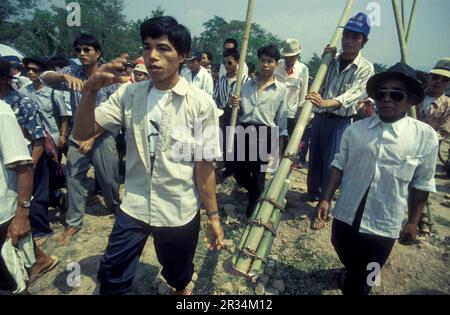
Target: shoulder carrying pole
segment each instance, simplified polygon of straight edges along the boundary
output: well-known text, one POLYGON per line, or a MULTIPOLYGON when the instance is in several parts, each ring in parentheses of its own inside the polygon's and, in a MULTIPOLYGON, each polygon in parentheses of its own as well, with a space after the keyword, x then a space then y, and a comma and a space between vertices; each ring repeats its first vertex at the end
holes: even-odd
MULTIPOLYGON (((284 201, 288 188, 289 182, 285 179, 289 176, 293 158, 298 150, 299 144, 312 110, 312 105, 311 101, 305 101, 299 118, 278 169, 266 187, 258 204, 253 213, 249 224, 242 235, 232 260, 234 270, 239 274, 242 274, 254 279, 262 273, 263 266, 270 252, 272 241, 275 236, 281 215, 280 214, 284 207, 285 201, 284 201)), ((323 57, 321 65, 310 89, 310 92, 318 92, 325 77, 329 64, 332 60, 332 56, 328 54, 323 57)), ((339 22, 338 26, 333 35, 330 46, 336 46, 338 40, 342 34, 343 28, 348 19, 352 5, 355 0, 348 0, 339 22)))
MULTIPOLYGON (((255 0, 248 0, 248 5, 245 24, 245 30, 244 30, 242 46, 240 53, 240 59, 238 72, 238 76, 234 93, 235 96, 240 96, 242 81, 244 74, 244 68, 250 34, 251 26, 251 22, 255 0)), ((227 152, 231 153, 233 149, 234 143, 234 137, 235 129, 237 118, 237 108, 233 106, 230 125, 228 137, 227 152)))

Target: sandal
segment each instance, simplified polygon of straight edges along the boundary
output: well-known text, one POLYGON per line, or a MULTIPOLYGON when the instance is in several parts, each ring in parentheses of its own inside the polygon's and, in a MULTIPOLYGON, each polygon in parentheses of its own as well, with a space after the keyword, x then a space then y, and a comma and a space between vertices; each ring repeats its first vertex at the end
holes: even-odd
POLYGON ((419 233, 423 235, 430 235, 431 232, 429 218, 427 214, 422 214, 422 215, 419 222, 419 233))
POLYGON ((48 272, 55 268, 55 267, 59 262, 59 258, 56 256, 50 256, 52 259, 53 260, 51 265, 39 272, 39 273, 32 276, 30 276, 29 283, 30 284, 31 284, 48 272))

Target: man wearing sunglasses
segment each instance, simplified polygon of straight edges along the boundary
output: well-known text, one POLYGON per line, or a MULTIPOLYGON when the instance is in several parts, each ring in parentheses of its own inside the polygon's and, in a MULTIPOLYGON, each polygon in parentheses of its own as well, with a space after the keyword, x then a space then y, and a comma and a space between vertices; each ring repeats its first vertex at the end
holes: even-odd
MULTIPOLYGON (((31 81, 31 83, 23 87, 19 92, 27 96, 37 104, 40 110, 41 116, 47 131, 54 143, 55 153, 59 149, 67 144, 68 128, 69 130, 68 121, 71 115, 67 113, 64 96, 60 91, 55 90, 43 85, 39 78, 40 74, 50 67, 48 59, 40 57, 26 57, 23 61, 28 77, 31 81)), ((40 191, 48 191, 49 198, 45 198, 46 202, 36 200, 34 212, 38 211, 43 216, 48 217, 48 205, 55 207, 59 204, 58 200, 59 196, 58 190, 62 184, 57 183, 57 172, 58 166, 61 156, 61 151, 54 156, 47 154, 43 154, 35 172, 35 186, 40 187, 40 191)), ((38 245, 46 241, 47 236, 41 236, 41 242, 37 241, 38 245)), ((65 178, 61 175, 59 182, 65 182, 65 178)), ((48 225, 48 218, 45 219, 48 225)))
POLYGON ((332 225, 332 243, 341 261, 346 269, 346 276, 341 288, 344 294, 355 295, 366 295, 376 281, 370 274, 376 268, 380 269, 386 261, 397 238, 404 243, 411 243, 416 237, 419 219, 428 198, 429 192, 435 192, 435 166, 438 148, 438 139, 435 131, 429 125, 407 116, 408 108, 423 101, 424 93, 421 85, 415 78, 415 71, 407 65, 399 63, 387 71, 373 76, 366 85, 368 95, 377 102, 378 115, 359 121, 346 129, 343 134, 339 152, 332 163, 328 184, 316 209, 317 220, 325 225, 329 219, 329 212, 332 197, 337 188, 341 187, 341 193, 332 212, 334 219, 332 225), (402 226, 405 208, 409 208, 407 222, 402 226))
MULTIPOLYGON (((85 141, 77 141, 70 135, 69 140, 69 148, 67 158, 67 174, 68 206, 66 218, 67 227, 59 240, 60 245, 66 245, 76 233, 81 229, 86 205, 86 177, 91 164, 94 166, 95 176, 103 194, 106 206, 111 211, 116 211, 120 205, 119 192, 119 186, 118 155, 116 147, 115 134, 107 130, 85 141)), ((100 43, 93 35, 81 34, 74 42, 73 46, 81 65, 73 64, 59 72, 49 71, 42 74, 40 78, 43 83, 55 88, 70 91, 71 99, 72 114, 75 115, 81 96, 81 92, 85 82, 99 69, 97 62, 102 53, 100 43)), ((108 99, 118 88, 118 83, 98 89, 96 100, 96 106, 108 99)))
MULTIPOLYGON (((340 140, 344 131, 351 123, 356 111, 357 102, 363 93, 367 81, 374 73, 373 64, 362 56, 361 51, 368 41, 370 30, 369 17, 363 13, 359 13, 348 21, 344 28, 341 42, 342 48, 342 53, 335 57, 330 64, 325 78, 322 90, 318 93, 314 92, 307 95, 306 99, 313 103, 314 117, 311 122, 311 135, 307 182, 307 193, 301 200, 311 202, 318 201, 325 188, 332 161, 339 148, 340 140)), ((334 55, 337 48, 326 46, 324 54, 330 53, 334 55)), ((323 226, 314 221, 313 228, 318 229, 323 226)))
MULTIPOLYGON (((233 171, 232 169, 233 163, 232 161, 227 161, 226 151, 227 143, 227 134, 226 127, 230 125, 232 111, 231 102, 231 97, 234 93, 238 77, 238 68, 240 57, 239 51, 235 48, 229 48, 224 50, 223 55, 223 60, 222 64, 226 71, 225 75, 219 76, 219 80, 216 86, 213 97, 218 107, 224 111, 223 115, 220 118, 220 127, 223 137, 223 148, 224 168, 222 173, 222 177, 225 178, 232 175, 233 171)), ((248 76, 244 73, 242 80, 242 85, 249 80, 248 76)))

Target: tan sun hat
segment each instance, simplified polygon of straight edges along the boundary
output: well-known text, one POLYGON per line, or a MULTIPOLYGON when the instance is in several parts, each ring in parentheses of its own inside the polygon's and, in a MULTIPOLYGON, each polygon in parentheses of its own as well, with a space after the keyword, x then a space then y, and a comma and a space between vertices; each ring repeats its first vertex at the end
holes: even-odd
POLYGON ((287 39, 283 47, 280 52, 280 54, 284 57, 296 56, 296 55, 300 54, 301 51, 301 47, 299 41, 296 39, 287 39))
POLYGON ((450 78, 450 57, 445 57, 441 59, 440 59, 430 72, 431 73, 440 75, 450 78))
POLYGON ((137 64, 133 70, 134 71, 138 71, 142 72, 146 74, 148 74, 148 72, 145 65, 143 64, 137 64))

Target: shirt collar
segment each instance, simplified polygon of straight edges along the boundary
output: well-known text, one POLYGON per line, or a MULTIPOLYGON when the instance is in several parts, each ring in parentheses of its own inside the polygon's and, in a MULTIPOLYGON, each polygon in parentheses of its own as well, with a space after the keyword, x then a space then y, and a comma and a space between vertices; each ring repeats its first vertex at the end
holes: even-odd
POLYGON ((371 129, 379 125, 385 124, 384 125, 388 127, 389 127, 389 129, 393 131, 394 135, 397 137, 399 136, 401 131, 404 130, 404 125, 406 124, 408 117, 406 113, 405 116, 402 118, 398 120, 393 123, 383 123, 380 118, 379 115, 374 116, 369 123, 368 128, 371 129))
MULTIPOLYGON (((362 62, 362 58, 363 58, 361 51, 360 50, 358 54, 350 65, 354 64, 356 67, 360 67, 362 62)), ((337 55, 335 59, 336 62, 340 62, 342 54, 342 53, 338 55, 337 55)))
MULTIPOLYGON (((278 81, 276 77, 274 77, 274 81, 268 86, 267 87, 275 86, 276 89, 283 85, 280 81, 278 81)), ((258 77, 256 77, 250 81, 252 82, 252 83, 257 86, 258 84, 258 77)))
POLYGON ((189 85, 187 81, 182 77, 180 75, 179 80, 176 85, 172 88, 172 91, 176 94, 180 96, 185 96, 187 93, 189 85))

